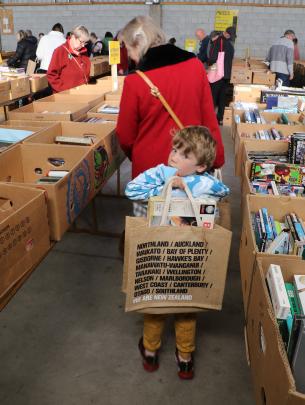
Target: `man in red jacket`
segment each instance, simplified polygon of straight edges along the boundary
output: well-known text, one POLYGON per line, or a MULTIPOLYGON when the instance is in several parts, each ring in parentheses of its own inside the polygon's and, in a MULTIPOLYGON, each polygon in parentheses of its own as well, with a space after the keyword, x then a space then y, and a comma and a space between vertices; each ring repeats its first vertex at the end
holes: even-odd
POLYGON ((54 92, 60 92, 84 84, 88 83, 90 71, 90 60, 87 54, 87 50, 85 46, 89 39, 89 31, 83 26, 76 26, 71 35, 64 44, 55 49, 47 73, 48 81, 54 92))
MULTIPOLYGON (((170 44, 166 44, 165 38, 159 33, 152 32, 157 28, 153 24, 147 23, 147 19, 143 18, 144 22, 152 31, 149 36, 157 38, 156 43, 142 46, 145 41, 138 43, 140 36, 137 32, 143 28, 134 31, 137 37, 133 38, 133 33, 123 29, 122 35, 130 57, 136 62, 137 68, 145 73, 165 98, 184 126, 195 125, 200 125, 208 127, 217 143, 217 152, 214 167, 219 169, 224 163, 224 149, 219 128, 214 110, 210 87, 203 65, 194 55, 170 44)), ((148 169, 166 162, 171 149, 173 131, 178 128, 158 98, 153 97, 148 86, 141 77, 134 73, 130 73, 125 79, 116 131, 121 145, 126 154, 132 160, 132 174, 133 178, 148 169)), ((141 25, 141 16, 136 19, 135 26, 141 25)))

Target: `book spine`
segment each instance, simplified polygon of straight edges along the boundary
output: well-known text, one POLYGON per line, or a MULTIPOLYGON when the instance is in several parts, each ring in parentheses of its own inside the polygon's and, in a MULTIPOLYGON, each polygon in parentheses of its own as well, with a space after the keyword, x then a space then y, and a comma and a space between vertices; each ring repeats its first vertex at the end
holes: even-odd
POLYGON ((272 240, 273 238, 273 234, 271 224, 269 218, 268 212, 266 208, 263 208, 261 209, 262 213, 264 222, 268 240, 272 240))
POLYGON ((288 159, 289 163, 293 163, 292 160, 292 145, 293 135, 292 135, 289 140, 288 151, 288 159))
POLYGON ((270 182, 272 189, 274 195, 279 195, 279 193, 278 189, 276 185, 276 183, 274 180, 270 182))
POLYGON ((303 228, 297 217, 295 213, 291 213, 290 216, 292 220, 295 230, 298 236, 300 241, 305 241, 305 234, 303 230, 303 228))
POLYGON ((286 222, 290 231, 291 236, 290 241, 291 248, 290 251, 291 254, 296 255, 297 253, 297 243, 296 245, 297 238, 296 234, 290 215, 287 215, 285 216, 286 222))
POLYGON ((259 212, 260 226, 261 226, 262 234, 262 240, 261 245, 259 250, 260 252, 264 252, 266 247, 267 237, 267 235, 266 230, 263 218, 262 210, 260 208, 259 212))

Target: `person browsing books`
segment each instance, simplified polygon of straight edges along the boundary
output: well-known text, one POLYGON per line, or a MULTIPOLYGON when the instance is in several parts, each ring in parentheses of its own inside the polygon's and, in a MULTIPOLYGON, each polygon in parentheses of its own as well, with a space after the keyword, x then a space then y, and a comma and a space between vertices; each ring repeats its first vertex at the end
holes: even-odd
MULTIPOLYGON (((160 91, 170 106, 184 126, 193 125, 203 125, 209 128, 213 137, 216 141, 216 157, 212 167, 219 168, 224 164, 224 149, 214 110, 211 92, 204 67, 194 54, 167 43, 164 32, 154 22, 149 16, 139 16, 130 21, 121 32, 121 37, 125 44, 129 56, 136 64, 136 68, 144 73, 160 91)), ((171 133, 177 126, 160 101, 152 95, 149 87, 139 75, 131 71, 125 79, 120 106, 120 110, 116 130, 122 148, 132 163, 132 179, 140 173, 150 168, 162 163, 166 164, 172 141, 171 133)))
POLYGON ((54 92, 60 92, 84 84, 88 84, 90 71, 90 60, 87 54, 86 44, 89 40, 89 31, 83 26, 76 26, 73 30, 69 38, 60 46, 55 49, 52 55, 51 61, 48 68, 47 75, 48 81, 54 92))
MULTIPOLYGON (((128 183, 125 192, 128 198, 135 200, 146 200, 150 197, 159 195, 168 179, 173 176, 178 176, 182 178, 175 179, 173 185, 176 189, 172 192, 174 196, 185 196, 184 190, 184 181, 194 197, 208 196, 217 198, 226 196, 229 192, 229 188, 207 172, 213 165, 216 153, 216 142, 207 128, 202 126, 189 126, 177 132, 172 139, 172 148, 168 158, 168 165, 161 164, 144 172, 128 183)), ((194 360, 193 355, 195 348, 196 318, 195 314, 178 314, 175 319, 176 347, 175 355, 178 366, 178 376, 182 379, 192 379, 194 374, 194 360)), ((145 314, 143 334, 139 342, 139 348, 143 361, 144 370, 152 372, 159 368, 158 352, 161 346, 161 337, 164 326, 166 315, 157 315, 145 314)))

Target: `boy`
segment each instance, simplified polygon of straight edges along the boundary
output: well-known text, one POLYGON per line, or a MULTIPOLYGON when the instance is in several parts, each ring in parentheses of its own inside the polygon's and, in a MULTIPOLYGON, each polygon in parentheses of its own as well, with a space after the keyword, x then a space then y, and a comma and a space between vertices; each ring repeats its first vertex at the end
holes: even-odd
MULTIPOLYGON (((167 180, 173 176, 180 176, 188 186, 194 197, 212 196, 217 198, 223 197, 229 193, 229 188, 207 172, 212 168, 216 153, 216 143, 207 128, 199 126, 189 126, 177 132, 173 138, 173 147, 168 159, 168 166, 161 164, 144 172, 127 184, 125 193, 131 200, 146 200, 150 197, 160 194, 167 180)), ((192 379, 194 374, 193 355, 195 348, 196 316, 191 314, 178 314, 175 320, 176 342, 176 359, 178 366, 178 374, 181 379, 192 379)), ((139 349, 142 356, 144 369, 151 372, 157 370, 159 366, 158 357, 158 351, 161 345, 161 337, 166 315, 154 315, 144 314, 144 333, 139 343, 139 349)), ((176 197, 185 196, 183 183, 180 179, 176 179, 173 184, 174 189, 172 195, 176 197)), ((147 208, 142 202, 142 214, 147 208)))

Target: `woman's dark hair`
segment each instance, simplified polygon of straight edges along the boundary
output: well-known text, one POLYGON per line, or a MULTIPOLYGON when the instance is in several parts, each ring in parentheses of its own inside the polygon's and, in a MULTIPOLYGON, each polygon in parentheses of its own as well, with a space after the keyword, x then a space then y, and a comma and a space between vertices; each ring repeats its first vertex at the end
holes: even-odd
POLYGON ((173 37, 169 39, 168 43, 174 45, 176 44, 176 39, 177 38, 173 37))
POLYGON ((105 37, 113 38, 113 34, 111 32, 107 31, 105 34, 105 37))
POLYGON ((90 36, 91 36, 96 39, 97 39, 97 37, 96 33, 92 32, 91 31, 90 36))
POLYGON ((57 31, 63 33, 64 33, 64 31, 63 27, 60 23, 56 23, 52 28, 52 31, 57 31))
POLYGON ((294 37, 293 42, 296 46, 298 43, 298 39, 296 38, 295 39, 294 37))
POLYGON ((72 33, 73 32, 67 32, 66 37, 66 39, 70 38, 70 37, 72 33))
POLYGON ((20 30, 17 32, 18 38, 19 36, 19 41, 20 41, 25 38, 27 37, 26 32, 24 30, 20 30))

